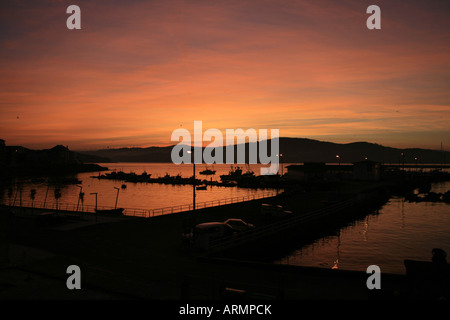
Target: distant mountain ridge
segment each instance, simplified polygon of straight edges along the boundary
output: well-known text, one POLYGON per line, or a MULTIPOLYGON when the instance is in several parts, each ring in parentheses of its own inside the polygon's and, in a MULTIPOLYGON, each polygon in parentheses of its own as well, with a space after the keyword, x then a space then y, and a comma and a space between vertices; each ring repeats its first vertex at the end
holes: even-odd
MULTIPOLYGON (((365 142, 356 142, 343 144, 316 140, 304 138, 279 138, 279 153, 283 155, 283 163, 290 163, 317 162, 338 163, 337 155, 339 155, 342 163, 351 163, 366 159, 381 162, 387 164, 398 164, 402 163, 419 164, 445 164, 446 160, 450 159, 450 152, 446 151, 414 148, 401 149, 383 146, 378 144, 365 142)), ((93 159, 108 159, 113 162, 172 162, 171 158, 172 146, 167 147, 127 148, 109 149, 105 149, 94 151, 78 151, 77 153, 86 157, 90 156, 93 159)), ((246 156, 246 161, 248 161, 249 142, 245 144, 246 156)), ((270 153, 270 140, 267 146, 270 153)), ((235 144, 235 156, 238 147, 235 144)))
POLYGON ((68 149, 68 147, 58 145, 50 149, 36 150, 29 149, 21 146, 7 146, 1 139, 0 148, 0 176, 2 179, 17 176, 30 176, 43 175, 47 176, 56 175, 65 175, 74 174, 82 172, 89 172, 106 170, 107 168, 101 166, 95 163, 101 163, 106 158, 101 158, 90 155, 79 154, 68 149))

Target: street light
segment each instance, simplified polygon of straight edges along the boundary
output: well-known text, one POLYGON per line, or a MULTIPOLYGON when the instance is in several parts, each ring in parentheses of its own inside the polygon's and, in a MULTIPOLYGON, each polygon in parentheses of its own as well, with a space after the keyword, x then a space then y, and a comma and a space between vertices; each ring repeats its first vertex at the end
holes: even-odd
MULTIPOLYGON (((47 185, 47 188, 44 200, 43 207, 41 208, 45 208, 47 197, 49 189, 49 185, 47 185)), ((15 202, 15 199, 14 200, 15 202)))
POLYGON ((195 211, 196 203, 195 205, 196 198, 196 194, 195 189, 196 191, 195 184, 196 184, 195 177, 195 171, 196 173, 195 166, 195 159, 192 151, 187 151, 187 153, 192 154, 193 166, 193 211, 195 211))
POLYGON ((275 155, 280 158, 281 164, 281 178, 283 175, 283 154, 280 153, 280 154, 275 155))
MULTIPOLYGON (((341 177, 341 170, 340 172, 341 159, 340 155, 336 155, 336 157, 338 160, 339 165, 338 166, 338 172, 337 176, 340 181, 341 177)), ((338 190, 340 193, 340 187, 339 185, 339 190, 338 190)))
POLYGON ((404 170, 404 159, 405 155, 402 151, 401 153, 402 161, 402 170, 404 170))
POLYGON ((339 164, 338 175, 339 180, 340 178, 340 169, 341 159, 340 155, 336 155, 337 160, 338 159, 339 164))
POLYGON ((117 204, 119 192, 119 188, 115 187, 114 187, 117 191, 116 199, 115 204, 115 208, 114 206, 115 210, 117 208, 117 204))
POLYGON ((78 199, 76 212, 77 211, 78 213, 79 203, 81 199, 82 190, 82 186, 76 185, 76 186, 80 188, 79 196, 78 199))

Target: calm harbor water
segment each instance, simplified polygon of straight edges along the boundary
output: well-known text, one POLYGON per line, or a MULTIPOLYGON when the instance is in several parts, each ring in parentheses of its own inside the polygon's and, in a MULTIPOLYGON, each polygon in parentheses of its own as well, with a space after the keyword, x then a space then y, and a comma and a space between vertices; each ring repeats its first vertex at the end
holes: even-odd
MULTIPOLYGON (((4 190, 3 202, 19 204, 21 195, 23 203, 31 201, 30 194, 32 189, 36 190, 34 203, 50 203, 55 202, 55 189, 60 189, 61 197, 57 200, 61 206, 66 203, 77 204, 81 186, 83 194, 85 193, 83 205, 95 206, 95 196, 90 193, 97 193, 97 201, 98 207, 114 207, 117 197, 117 207, 139 209, 152 209, 191 204, 193 200, 193 185, 176 185, 153 183, 135 183, 93 178, 98 175, 113 171, 133 172, 139 174, 146 172, 153 178, 162 177, 167 174, 174 176, 179 174, 183 177, 192 177, 193 171, 193 165, 177 165, 169 163, 99 163, 110 170, 100 172, 80 173, 75 177, 82 182, 78 184, 66 184, 48 183, 47 181, 27 180, 19 184, 13 185, 4 190), (119 188, 118 196, 115 188, 119 188), (127 187, 122 189, 123 183, 127 187)), ((252 189, 232 187, 208 186, 207 190, 196 190, 196 197, 197 204, 205 201, 218 200, 247 196, 266 191, 261 189, 252 189)), ((220 175, 227 174, 232 169, 230 165, 223 164, 211 166, 196 165, 196 178, 216 181, 220 181, 220 175), (199 172, 208 168, 217 172, 213 175, 200 175, 199 172)), ((262 165, 240 166, 244 172, 248 170, 254 171, 255 175, 259 175, 262 165)))
MULTIPOLYGON (((377 211, 354 223, 337 231, 336 235, 325 237, 308 244, 299 243, 296 250, 274 263, 330 268, 335 267, 340 269, 365 271, 370 264, 379 265, 383 273, 405 274, 403 259, 431 260, 431 250, 437 246, 450 254, 450 205, 445 203, 433 203, 429 202, 411 203, 395 196, 377 211)), ((99 174, 114 171, 133 172, 140 174, 145 171, 155 177, 162 177, 167 174, 174 176, 179 174, 183 177, 192 177, 193 165, 178 165, 167 163, 108 163, 100 165, 108 167, 109 171, 85 173, 78 174, 76 178, 80 180, 79 188, 76 184, 57 185, 44 181, 28 180, 20 183, 22 201, 30 201, 30 190, 36 190, 35 203, 43 202, 47 193, 47 202, 55 202, 54 191, 58 187, 61 192, 60 204, 64 203, 77 204, 80 187, 85 194, 84 205, 95 206, 95 196, 90 193, 98 193, 98 206, 114 207, 117 194, 115 187, 120 189, 116 205, 123 208, 152 209, 181 205, 192 204, 192 185, 171 185, 152 183, 133 183, 93 178, 99 174), (126 188, 122 190, 121 185, 126 183, 126 188)), ((230 187, 208 186, 207 190, 196 190, 196 203, 207 201, 248 196, 265 190, 230 187)), ((220 174, 227 174, 231 169, 230 165, 214 165, 216 166, 196 165, 196 178, 220 180, 220 174), (207 168, 216 170, 216 174, 211 176, 199 175, 200 171, 207 168)), ((4 203, 19 203, 20 195, 18 185, 13 185, 3 191, 2 199, 4 203)), ((450 182, 433 184, 432 191, 443 193, 450 189, 450 182)), ((242 166, 244 173, 248 168, 259 175, 261 165, 251 165, 248 167, 242 166)))
MULTIPOLYGON (((365 271, 369 265, 378 265, 383 273, 405 274, 404 259, 431 261, 431 249, 438 247, 450 254, 450 204, 425 202, 414 203, 405 201, 399 197, 390 199, 382 208, 365 218, 337 231, 337 235, 325 237, 306 245, 300 244, 298 249, 274 263, 329 268, 337 268, 347 270, 365 271)), ((431 191, 444 193, 450 189, 450 182, 433 184, 431 191)))

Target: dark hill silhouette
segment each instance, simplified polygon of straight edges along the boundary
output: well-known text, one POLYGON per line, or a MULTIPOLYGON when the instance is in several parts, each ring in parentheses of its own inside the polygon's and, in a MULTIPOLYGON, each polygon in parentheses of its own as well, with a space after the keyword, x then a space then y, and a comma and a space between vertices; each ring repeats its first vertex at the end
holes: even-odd
POLYGON ((137 148, 127 148, 107 149, 103 149, 95 151, 78 151, 77 153, 81 155, 88 156, 93 156, 102 158, 110 161, 117 162, 172 162, 171 157, 171 152, 173 145, 168 147, 159 147, 137 148))
MULTIPOLYGON (((332 163, 338 162, 336 155, 340 155, 341 163, 351 163, 362 160, 367 159, 388 164, 416 163, 415 158, 418 158, 417 163, 422 164, 444 164, 446 159, 450 159, 450 152, 445 151, 414 148, 402 149, 388 147, 373 143, 363 142, 356 142, 344 144, 335 143, 303 138, 280 138, 280 152, 283 156, 283 163, 323 162, 332 163), (403 152, 404 157, 400 156, 403 152)), ((95 156, 109 159, 114 162, 172 162, 171 157, 172 146, 167 147, 130 148, 106 149, 94 151, 79 151, 78 153, 84 155, 95 156)), ((247 152, 249 147, 248 142, 245 146, 247 152)))
POLYGON ((0 176, 3 178, 7 177, 20 176, 45 175, 55 175, 72 174, 82 172, 89 172, 106 170, 107 168, 94 164, 99 160, 107 160, 91 155, 79 154, 68 149, 68 147, 58 145, 50 149, 36 150, 29 149, 21 146, 6 146, 3 142, 0 154, 0 176))

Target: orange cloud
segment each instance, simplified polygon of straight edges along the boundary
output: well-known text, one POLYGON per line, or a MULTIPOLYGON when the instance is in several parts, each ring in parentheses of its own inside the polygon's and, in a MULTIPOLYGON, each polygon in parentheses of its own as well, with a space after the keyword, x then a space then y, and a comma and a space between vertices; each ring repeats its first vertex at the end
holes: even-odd
POLYGON ((380 0, 382 11, 382 30, 370 31, 365 28, 367 1, 325 1, 319 4, 311 1, 230 1, 225 3, 206 1, 180 1, 130 1, 126 4, 119 2, 78 1, 82 11, 82 30, 70 31, 65 28, 65 2, 44 1, 39 5, 20 6, 19 2, 11 2, 3 9, 0 61, 0 135, 7 143, 38 147, 66 144, 76 149, 137 145, 169 145, 171 131, 179 127, 192 127, 194 120, 201 120, 209 128, 279 128, 281 136, 307 137, 349 142, 363 139, 395 146, 410 145, 420 140, 422 146, 435 144, 423 139, 439 139, 449 144, 450 66, 449 22, 439 1, 425 3, 413 0, 404 5, 380 0))

